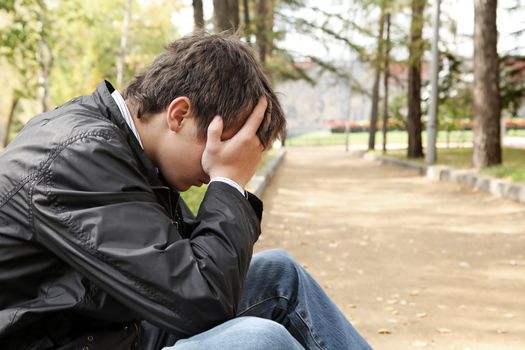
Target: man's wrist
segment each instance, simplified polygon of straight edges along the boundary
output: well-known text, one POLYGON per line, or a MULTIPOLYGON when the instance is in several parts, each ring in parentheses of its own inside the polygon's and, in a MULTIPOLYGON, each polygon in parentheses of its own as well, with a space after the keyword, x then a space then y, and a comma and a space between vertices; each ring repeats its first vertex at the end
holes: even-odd
POLYGON ((222 182, 227 184, 238 190, 246 199, 247 197, 247 195, 245 190, 236 182, 235 181, 225 177, 215 177, 210 180, 210 183, 218 181, 218 182, 222 182))

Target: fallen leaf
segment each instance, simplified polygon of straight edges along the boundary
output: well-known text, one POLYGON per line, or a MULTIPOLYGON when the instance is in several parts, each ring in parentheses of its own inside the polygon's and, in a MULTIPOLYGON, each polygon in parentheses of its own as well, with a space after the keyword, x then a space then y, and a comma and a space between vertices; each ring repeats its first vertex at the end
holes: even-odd
POLYGON ((436 328, 436 331, 441 334, 447 334, 451 332, 451 330, 447 328, 436 328))

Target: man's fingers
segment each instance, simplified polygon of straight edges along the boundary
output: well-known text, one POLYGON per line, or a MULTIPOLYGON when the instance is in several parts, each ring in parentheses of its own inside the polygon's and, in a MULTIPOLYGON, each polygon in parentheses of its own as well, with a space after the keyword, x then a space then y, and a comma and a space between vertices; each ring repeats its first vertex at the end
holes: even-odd
POLYGON ((266 97, 263 96, 259 98, 259 100, 257 104, 244 125, 238 133, 244 133, 248 135, 255 135, 261 123, 264 118, 266 109, 268 104, 266 97))
POLYGON ((207 145, 208 145, 221 142, 221 137, 223 129, 223 122, 221 117, 216 115, 208 127, 207 134, 207 145))

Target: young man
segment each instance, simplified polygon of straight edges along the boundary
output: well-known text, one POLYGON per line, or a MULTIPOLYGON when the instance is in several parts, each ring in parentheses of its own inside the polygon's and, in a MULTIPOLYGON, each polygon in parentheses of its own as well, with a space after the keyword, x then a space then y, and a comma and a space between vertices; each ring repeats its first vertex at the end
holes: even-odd
POLYGON ((262 204, 256 197, 244 191, 244 186, 254 173, 264 150, 283 132, 285 123, 281 107, 250 48, 236 39, 223 35, 196 34, 174 42, 145 71, 134 78, 121 95, 107 82, 102 82, 91 96, 79 97, 52 111, 33 118, 0 157, 0 349, 159 349, 169 346, 172 350, 198 349, 369 349, 367 345, 309 275, 283 251, 275 250, 252 256, 252 248, 259 236, 262 204), (178 193, 209 182, 208 190, 197 215, 193 217, 178 193))

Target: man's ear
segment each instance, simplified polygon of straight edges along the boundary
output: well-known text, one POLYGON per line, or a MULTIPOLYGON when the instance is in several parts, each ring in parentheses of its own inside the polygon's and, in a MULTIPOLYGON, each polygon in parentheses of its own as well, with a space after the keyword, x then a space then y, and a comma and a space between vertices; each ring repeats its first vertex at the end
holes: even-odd
POLYGON ((189 98, 185 96, 175 98, 168 106, 166 113, 166 118, 167 124, 169 129, 174 132, 178 132, 181 128, 183 124, 185 119, 191 116, 191 103, 189 98))

